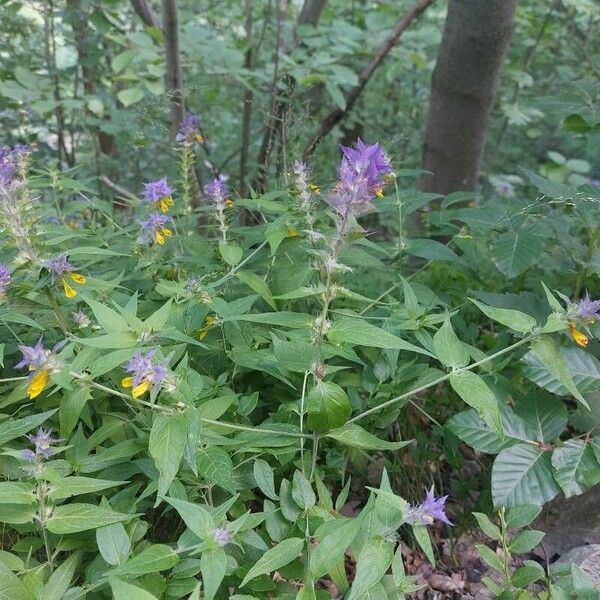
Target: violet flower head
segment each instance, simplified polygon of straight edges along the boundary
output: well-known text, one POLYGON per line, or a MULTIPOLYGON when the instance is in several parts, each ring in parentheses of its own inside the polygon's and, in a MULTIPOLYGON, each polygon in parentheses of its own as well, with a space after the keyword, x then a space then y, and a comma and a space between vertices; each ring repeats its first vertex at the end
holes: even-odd
POLYGON ((44 261, 43 266, 52 272, 54 276, 58 277, 62 275, 66 272, 68 273, 74 271, 75 267, 67 260, 66 256, 60 256, 56 258, 44 261))
POLYGON ((230 194, 228 187, 224 180, 220 178, 215 178, 204 186, 204 193, 208 198, 212 202, 216 205, 224 205, 230 194))
POLYGON ((123 379, 122 384, 125 387, 131 387, 133 396, 137 398, 150 389, 156 389, 165 380, 167 373, 165 362, 153 363, 153 358, 156 353, 156 349, 148 351, 145 355, 138 351, 125 367, 125 371, 132 375, 123 379))
POLYGON ((185 142, 190 143, 196 141, 200 142, 203 141, 200 129, 201 120, 198 114, 191 112, 187 112, 181 123, 180 129, 175 138, 177 142, 185 142))
POLYGON ((9 184, 12 179, 16 169, 16 167, 12 159, 13 158, 13 154, 10 148, 6 146, 0 146, 0 185, 5 185, 9 184))
POLYGON ((592 300, 586 291, 585 297, 581 299, 577 305, 578 316, 586 320, 594 321, 595 320, 600 320, 600 300, 592 300))
POLYGON ((367 145, 359 137, 355 148, 341 146, 343 154, 339 169, 339 181, 329 198, 329 203, 339 215, 346 217, 353 213, 359 213, 368 210, 371 202, 375 196, 381 197, 385 176, 393 171, 387 157, 379 144, 367 145))
POLYGON ((452 525, 446 515, 444 510, 446 501, 449 496, 444 496, 436 498, 432 489, 426 493, 424 501, 419 505, 415 507, 410 507, 408 511, 406 521, 411 524, 415 524, 419 523, 426 526, 433 524, 434 520, 439 520, 448 525, 452 525))
POLYGON ((60 440, 53 438, 51 431, 40 428, 35 435, 26 435, 27 439, 34 445, 34 456, 44 459, 50 458, 55 452, 55 450, 52 446, 60 442, 60 440))
POLYGON ((141 234, 139 240, 142 243, 149 243, 153 241, 162 246, 165 242, 165 238, 172 236, 172 231, 164 225, 171 219, 167 215, 159 213, 153 213, 147 220, 140 223, 141 227, 141 234))
POLYGON ((154 203, 171 196, 174 190, 169 185, 166 177, 154 182, 145 183, 144 186, 143 200, 148 203, 154 203))
POLYGON ((214 539, 217 544, 222 547, 226 545, 231 542, 232 538, 231 533, 225 528, 216 528, 213 532, 214 539))
POLYGON ((0 297, 5 296, 7 289, 10 284, 11 280, 11 272, 9 268, 4 264, 0 264, 0 297))
POLYGON ((21 352, 23 356, 22 360, 14 366, 16 368, 22 368, 27 367, 30 371, 34 371, 44 367, 48 357, 48 353, 43 346, 42 338, 40 338, 37 343, 33 346, 19 345, 18 348, 21 352))

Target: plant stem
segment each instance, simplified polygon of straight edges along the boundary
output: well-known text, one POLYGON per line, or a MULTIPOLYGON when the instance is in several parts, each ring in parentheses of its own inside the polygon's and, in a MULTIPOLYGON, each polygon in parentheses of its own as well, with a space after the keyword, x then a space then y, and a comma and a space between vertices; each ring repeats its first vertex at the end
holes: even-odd
MULTIPOLYGON (((305 408, 305 399, 308 376, 309 376, 310 372, 306 371, 304 375, 300 404, 300 412, 299 416, 300 426, 300 433, 303 434, 304 432, 304 425, 303 421, 305 408)), ((304 469, 304 436, 300 440, 300 452, 302 469, 302 473, 305 474, 304 469)))
POLYGON ((537 334, 532 334, 505 348, 468 366, 456 369, 439 378, 434 381, 414 389, 391 399, 379 405, 365 411, 357 415, 347 422, 353 423, 365 417, 378 412, 394 404, 419 393, 436 386, 441 383, 448 380, 451 376, 462 372, 469 371, 481 365, 491 361, 498 357, 511 351, 535 338, 537 334))
POLYGON ((220 285, 230 278, 250 260, 261 250, 266 246, 267 242, 265 239, 256 249, 237 265, 234 267, 225 275, 220 279, 210 285, 210 287, 216 287, 220 285))
POLYGON ((589 264, 594 255, 600 234, 600 224, 598 224, 590 235, 586 257, 586 262, 578 275, 576 282, 574 294, 574 298, 578 298, 585 279, 587 275, 589 264))

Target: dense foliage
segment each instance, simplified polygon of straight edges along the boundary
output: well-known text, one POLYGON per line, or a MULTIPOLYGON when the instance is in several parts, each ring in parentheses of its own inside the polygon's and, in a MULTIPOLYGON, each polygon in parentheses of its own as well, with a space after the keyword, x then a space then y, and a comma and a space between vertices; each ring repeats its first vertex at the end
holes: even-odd
POLYGON ((370 12, 336 1, 326 6, 319 28, 294 25, 271 7, 254 6, 254 38, 239 3, 181 2, 180 25, 188 113, 171 136, 161 29, 142 25, 126 2, 21 3, 3 2, 0 101, 4 142, 0 152, 0 307, 2 372, 0 406, 0 597, 14 600, 199 598, 241 600, 330 598, 325 579, 347 600, 400 599, 420 588, 416 578, 405 573, 402 544, 418 547, 433 564, 437 557, 430 533, 446 525, 461 529, 476 523, 502 552, 480 545, 481 558, 500 574, 485 581, 494 594, 506 598, 593 597, 588 578, 576 565, 566 574, 528 559, 514 571, 509 559, 538 545, 544 534, 529 527, 545 504, 558 495, 576 496, 600 483, 600 249, 599 124, 595 6, 582 0, 549 7, 524 2, 489 138, 494 148, 483 168, 480 193, 456 192, 445 196, 418 191, 418 148, 433 54, 439 41, 443 10, 434 6, 379 70, 352 114, 317 148, 316 159, 299 160, 327 99, 341 106, 360 69, 399 17, 394 3, 378 2, 370 12), (272 158, 261 161, 262 121, 268 131, 279 97, 288 96, 272 158), (573 34, 554 61, 546 53, 563 33, 556 12, 590 38, 577 43, 573 34), (254 107, 240 151, 240 113, 249 92, 254 107), (475 479, 460 474, 472 456, 484 465, 475 479), (527 72, 537 59, 545 77, 527 72), (577 69, 578 84, 570 84, 567 69, 577 69))

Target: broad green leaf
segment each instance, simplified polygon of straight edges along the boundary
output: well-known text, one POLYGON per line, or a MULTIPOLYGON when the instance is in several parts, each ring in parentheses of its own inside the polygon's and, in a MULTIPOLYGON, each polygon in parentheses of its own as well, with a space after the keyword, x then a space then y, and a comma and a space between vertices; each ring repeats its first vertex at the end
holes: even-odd
POLYGON ((451 373, 449 381, 454 390, 464 401, 475 409, 486 424, 498 435, 502 438, 504 434, 499 406, 496 397, 492 391, 481 377, 470 371, 451 373))
POLYGON ((113 595, 114 600, 158 600, 156 596, 145 590, 139 587, 122 581, 114 577, 110 577, 109 582, 113 595))
POLYGON ((220 254, 223 259, 228 265, 233 266, 237 265, 241 260, 243 256, 243 249, 239 245, 229 242, 224 241, 220 241, 218 245, 219 250, 220 254))
POLYGON ((127 332, 130 328, 125 318, 115 310, 88 297, 83 297, 84 300, 92 310, 95 318, 104 331, 108 333, 113 332, 127 332))
POLYGON ((18 419, 8 419, 1 423, 0 424, 0 445, 3 445, 14 439, 22 436, 45 422, 50 417, 55 414, 56 410, 49 411, 26 417, 18 419))
POLYGON ((187 417, 185 413, 175 413, 173 414, 160 414, 156 416, 150 433, 148 451, 154 460, 159 473, 157 504, 159 499, 166 495, 170 486, 178 472, 185 448, 187 436, 187 417))
POLYGON ((316 502, 316 497, 314 492, 310 483, 300 470, 296 470, 293 475, 292 488, 291 494, 293 499, 299 507, 306 510, 312 508, 316 502))
POLYGON ((511 507, 506 513, 506 521, 509 528, 518 529, 525 527, 531 523, 538 515, 542 509, 541 505, 523 504, 511 507))
POLYGON ((241 270, 236 273, 236 277, 245 284, 262 297, 268 305, 275 310, 277 310, 277 305, 267 283, 260 277, 253 272, 241 270))
POLYGON ((234 493, 236 489, 233 473, 234 469, 232 459, 226 451, 219 447, 215 446, 203 448, 198 452, 197 463, 199 473, 208 481, 219 486, 228 491, 234 493))
POLYGON ((531 351, 539 360, 558 380, 563 387, 584 406, 589 409, 589 406, 577 388, 569 371, 567 364, 558 347, 555 341, 551 336, 543 335, 538 338, 531 343, 531 351))
POLYGON ((534 439, 538 441, 549 442, 560 436, 567 425, 567 412, 563 401, 551 396, 535 394, 519 400, 515 407, 515 411, 521 418, 525 420, 530 427, 531 431, 535 433, 534 439))
POLYGON ((427 527, 422 525, 414 525, 412 528, 413 533, 417 542, 427 557, 429 561, 432 565, 435 565, 435 557, 431 541, 429 532, 427 527))
POLYGON ((393 559, 393 545, 381 537, 376 537, 367 541, 360 553, 357 559, 356 568, 356 574, 348 595, 346 600, 357 600, 362 599, 369 588, 379 582, 390 566, 393 559))
POLYGON ((194 504, 186 501, 168 497, 164 499, 174 507, 188 528, 197 536, 202 539, 208 538, 212 533, 216 526, 212 516, 206 509, 198 504, 194 504))
POLYGON ((60 478, 51 478, 51 488, 49 496, 53 501, 61 500, 78 495, 92 493, 114 487, 123 485, 128 482, 120 481, 115 481, 76 476, 71 476, 60 478))
POLYGON ((169 569, 176 565, 179 561, 179 557, 171 547, 161 544, 156 544, 144 548, 138 555, 131 558, 113 571, 116 575, 126 575, 136 577, 169 569))
POLYGON ((517 533, 511 540, 508 547, 511 552, 517 554, 523 554, 532 550, 541 542, 545 535, 544 532, 536 530, 524 530, 517 533))
POLYGON ((524 229, 517 232, 510 232, 504 233, 495 238, 491 246, 491 256, 496 266, 508 279, 512 279, 537 263, 543 250, 543 243, 540 237, 530 230, 524 229))
POLYGON ((502 539, 502 536, 499 527, 492 522, 486 514, 477 512, 472 512, 476 519, 480 528, 486 536, 493 540, 498 541, 502 539))
POLYGON ((135 59, 138 55, 140 51, 138 48, 132 48, 124 51, 114 56, 111 61, 112 67, 115 73, 118 73, 127 67, 131 61, 135 59))
POLYGON ((552 465, 555 470, 554 476, 567 498, 581 493, 600 482, 600 466, 590 445, 582 440, 570 439, 561 446, 555 449, 552 454, 552 465))
POLYGON ((447 246, 436 240, 430 239, 423 239, 411 238, 406 243, 405 248, 405 252, 411 255, 431 260, 438 260, 452 262, 460 262, 461 258, 456 254, 447 246))
POLYGON ((361 523, 359 518, 351 519, 339 519, 334 530, 329 532, 310 553, 309 567, 312 578, 317 580, 333 570, 337 563, 344 558, 345 553, 347 549, 352 543, 357 533, 361 523))
POLYGON ((138 102, 142 99, 144 95, 144 91, 139 87, 134 87, 130 88, 124 89, 117 93, 117 97, 122 104, 126 107, 134 104, 138 102))
POLYGON ((58 567, 51 574, 43 589, 42 596, 44 600, 62 600, 65 594, 69 588, 73 579, 78 565, 81 558, 81 552, 75 552, 66 559, 62 561, 58 567))
POLYGON ((470 301, 474 303, 484 314, 495 321, 500 323, 516 331, 523 333, 530 333, 536 327, 537 323, 535 318, 527 314, 517 310, 504 308, 500 308, 486 305, 470 297, 470 301))
POLYGON ((538 190, 543 194, 557 200, 574 198, 577 194, 577 190, 574 188, 559 182, 548 179, 532 171, 521 167, 521 170, 538 190))
POLYGON ((504 441, 495 433, 490 428, 479 416, 476 410, 470 409, 453 416, 446 424, 447 428, 464 442, 479 451, 491 454, 497 454, 505 445, 504 441))
POLYGON ((35 596, 24 584, 19 577, 12 572, 4 563, 0 561, 0 599, 5 600, 35 600, 35 596))
POLYGON ((96 540, 101 556, 109 565, 116 566, 124 563, 127 559, 131 550, 131 542, 123 523, 113 523, 113 524, 98 528, 96 531, 96 540))
POLYGON ((241 315, 231 316, 223 318, 223 322, 230 321, 242 321, 253 322, 271 325, 295 328, 305 328, 310 327, 314 319, 308 314, 285 311, 268 313, 254 313, 241 315))
POLYGON ((143 331, 149 332, 158 331, 164 328, 170 316, 172 307, 172 300, 168 300, 167 302, 146 319, 143 323, 143 331))
POLYGON ((512 584, 520 588, 524 588, 534 582, 545 578, 546 573, 543 566, 533 560, 525 560, 523 565, 515 570, 511 577, 512 584))
POLYGON ((310 429, 319 433, 325 432, 343 426, 350 417, 352 412, 352 407, 345 391, 338 385, 332 382, 324 381, 319 381, 315 387, 310 391, 306 398, 306 409, 308 425, 310 429))
POLYGON ((0 482, 0 504, 23 504, 28 505, 33 504, 36 500, 32 484, 25 482, 0 482))
POLYGON ((477 544, 476 547, 480 555, 484 562, 494 569, 502 572, 503 568, 503 563, 499 556, 489 547, 483 544, 477 544))
POLYGON ((222 548, 214 548, 202 551, 201 564, 202 579, 204 587, 204 600, 213 600, 225 575, 227 564, 227 556, 222 548))
POLYGON ((267 462, 261 459, 255 459, 253 469, 254 478, 260 490, 269 498, 273 500, 278 500, 278 496, 275 490, 273 470, 267 462))
POLYGON ((550 454, 533 445, 521 443, 501 451, 494 462, 492 470, 492 496, 495 507, 504 506, 511 507, 522 504, 543 504, 549 501, 560 491, 553 477, 550 454))
POLYGON ((244 586, 250 581, 260 575, 267 574, 279 569, 298 557, 304 548, 304 539, 292 537, 282 541, 262 555, 258 560, 250 569, 242 581, 240 587, 244 586))
POLYGON ((46 523, 47 529, 52 533, 61 535, 94 529, 117 522, 128 521, 137 515, 119 513, 110 509, 89 504, 79 503, 73 503, 60 506, 54 508, 51 516, 46 523))
POLYGON ((448 316, 446 316, 443 324, 433 336, 433 346, 436 356, 445 367, 458 368, 468 365, 470 358, 470 352, 468 347, 462 342, 457 337, 448 316))
POLYGON ((330 342, 335 345, 346 343, 353 345, 390 349, 404 350, 431 356, 429 352, 359 318, 338 317, 327 332, 327 337, 330 342))
POLYGON ((330 431, 325 435, 345 445, 366 450, 397 450, 412 443, 413 440, 392 442, 386 440, 382 440, 361 427, 353 423, 348 423, 341 428, 330 431))

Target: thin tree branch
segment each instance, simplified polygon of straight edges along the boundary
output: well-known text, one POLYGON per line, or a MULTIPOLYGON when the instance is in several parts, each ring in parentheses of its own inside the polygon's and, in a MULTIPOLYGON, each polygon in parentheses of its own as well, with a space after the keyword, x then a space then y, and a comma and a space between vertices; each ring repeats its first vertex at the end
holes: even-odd
POLYGON ((162 0, 163 12, 163 31, 165 39, 166 83, 171 105, 171 132, 174 137, 180 127, 185 112, 184 108, 182 78, 182 71, 179 48, 179 39, 177 9, 177 4, 176 0, 162 0))
POLYGON ((160 29, 160 24, 158 18, 151 7, 146 0, 129 0, 134 10, 146 26, 153 27, 160 29))
POLYGON ((136 195, 112 181, 110 178, 103 174, 101 174, 98 178, 100 182, 116 192, 123 197, 128 198, 133 200, 137 200, 138 198, 136 195))
MULTIPOLYGON (((253 97, 253 93, 250 88, 246 88, 244 92, 242 126, 242 146, 240 159, 239 192, 240 196, 244 199, 246 191, 246 180, 248 158, 250 139, 250 131, 253 97)), ((253 54, 252 39, 253 21, 252 14, 253 0, 245 0, 245 28, 247 48, 245 58, 245 67, 249 73, 253 66, 253 54)))
POLYGON ((379 48, 371 62, 360 73, 357 84, 346 96, 346 109, 337 108, 330 112, 322 122, 319 128, 303 151, 304 160, 311 155, 322 140, 351 110, 368 82, 404 32, 435 0, 418 0, 397 23, 393 31, 379 48))

